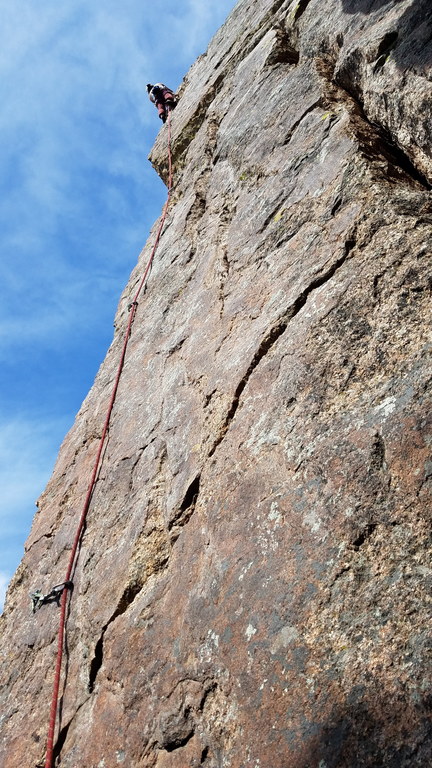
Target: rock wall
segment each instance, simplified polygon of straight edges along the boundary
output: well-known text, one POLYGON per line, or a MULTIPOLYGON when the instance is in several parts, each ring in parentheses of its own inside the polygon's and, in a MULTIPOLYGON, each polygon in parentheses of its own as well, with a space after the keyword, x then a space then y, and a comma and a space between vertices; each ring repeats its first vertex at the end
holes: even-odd
MULTIPOLYGON (((80 551, 68 619, 60 730, 56 750, 61 768, 133 768, 329 768, 427 766, 431 759, 427 658, 428 496, 431 474, 428 352, 432 202, 431 98, 432 54, 430 1, 394 0, 242 0, 186 77, 173 121, 174 197, 147 291, 140 302, 103 461, 80 551)), ((150 237, 120 301, 113 344, 65 442, 37 514, 1 620, 1 764, 7 768, 33 766, 43 760, 58 622, 55 603, 31 615, 28 593, 62 581, 112 385, 130 301, 153 243, 150 237)), ((150 157, 157 171, 167 178, 166 130, 163 126, 150 157)))

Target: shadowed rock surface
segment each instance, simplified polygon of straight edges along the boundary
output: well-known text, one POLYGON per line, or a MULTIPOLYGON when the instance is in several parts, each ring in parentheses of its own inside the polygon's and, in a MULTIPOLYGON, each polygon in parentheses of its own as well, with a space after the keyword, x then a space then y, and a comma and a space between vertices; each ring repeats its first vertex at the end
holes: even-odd
MULTIPOLYGON (((328 768, 429 766, 431 761, 429 632, 430 524, 427 514, 432 472, 430 414, 430 267, 432 210, 431 99, 431 13, 426 2, 349 2, 345 0, 242 0, 186 77, 173 118, 174 195, 148 289, 139 305, 101 470, 81 546, 67 628, 66 674, 57 751, 61 768, 135 768, 328 768)), ((33 766, 43 760, 58 622, 55 603, 30 613, 29 592, 61 582, 89 478, 115 372, 130 300, 152 247, 150 237, 120 301, 113 344, 63 446, 37 514, 1 620, 1 764, 7 768, 33 766)), ((167 178, 166 130, 163 126, 150 157, 156 170, 167 178)))

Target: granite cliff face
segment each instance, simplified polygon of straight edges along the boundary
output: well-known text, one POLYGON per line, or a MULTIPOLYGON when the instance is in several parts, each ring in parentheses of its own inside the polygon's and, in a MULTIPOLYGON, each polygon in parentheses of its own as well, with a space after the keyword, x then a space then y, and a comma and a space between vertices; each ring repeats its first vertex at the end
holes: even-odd
MULTIPOLYGON (((430 0, 299 0, 242 0, 186 77, 173 121, 174 196, 148 288, 139 305, 103 462, 80 551, 67 627, 66 663, 57 754, 62 768, 135 768, 329 768, 425 766, 430 764, 427 602, 429 524, 425 513, 432 475, 428 351, 432 206, 431 87, 432 69, 430 0)), ((58 621, 55 603, 30 614, 28 592, 61 582, 92 465, 116 367, 129 302, 151 248, 151 237, 121 298, 113 344, 61 450, 52 479, 41 499, 23 561, 11 585, 1 625, 1 764, 6 768, 34 766, 43 759, 58 621)), ((163 127, 150 157, 157 171, 167 178, 166 131, 163 127)))

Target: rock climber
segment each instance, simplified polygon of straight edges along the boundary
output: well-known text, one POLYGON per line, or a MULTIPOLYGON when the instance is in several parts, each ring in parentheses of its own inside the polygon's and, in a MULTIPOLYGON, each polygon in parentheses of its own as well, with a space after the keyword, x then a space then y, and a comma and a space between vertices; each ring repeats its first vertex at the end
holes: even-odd
POLYGON ((167 116, 167 112, 172 110, 176 107, 177 101, 176 97, 173 91, 163 84, 161 83, 154 84, 156 85, 147 84, 147 91, 150 99, 155 105, 158 111, 158 114, 161 120, 165 123, 167 116))

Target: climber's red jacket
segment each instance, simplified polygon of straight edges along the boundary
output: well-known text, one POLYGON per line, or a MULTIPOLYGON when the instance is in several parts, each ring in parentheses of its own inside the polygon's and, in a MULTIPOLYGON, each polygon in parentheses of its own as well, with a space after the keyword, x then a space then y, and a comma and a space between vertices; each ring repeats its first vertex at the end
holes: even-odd
POLYGON ((175 108, 177 101, 174 92, 162 83, 158 83, 154 85, 147 84, 147 89, 150 100, 155 104, 160 118, 165 122, 167 114, 167 110, 171 110, 175 108))

